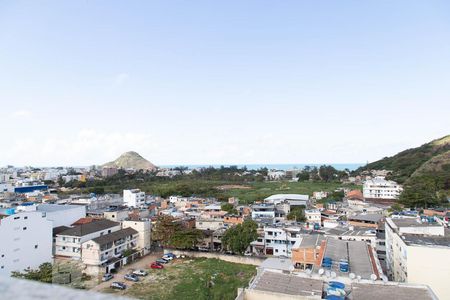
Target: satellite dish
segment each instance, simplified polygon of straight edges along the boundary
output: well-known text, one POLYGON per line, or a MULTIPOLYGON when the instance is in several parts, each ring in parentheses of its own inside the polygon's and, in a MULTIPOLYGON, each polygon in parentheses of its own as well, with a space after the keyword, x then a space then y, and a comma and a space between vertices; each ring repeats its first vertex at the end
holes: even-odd
POLYGON ((324 270, 322 267, 321 269, 319 269, 318 273, 320 274, 318 275, 323 275, 324 274, 324 270))
POLYGON ((356 277, 358 281, 359 281, 363 278, 359 275, 356 277))
POLYGON ((325 273, 326 277, 330 278, 329 277, 331 276, 331 272, 328 270, 326 270, 325 273))
POLYGON ((349 276, 351 280, 352 278, 352 280, 356 278, 356 275, 354 273, 350 273, 349 276))
POLYGON ((331 276, 332 278, 336 278, 337 275, 336 272, 332 271, 334 272, 331 272, 331 276))
POLYGON ((372 281, 374 281, 378 278, 377 275, 373 274, 371 274, 370 277, 372 281))
POLYGON ((388 282, 388 279, 386 275, 382 275, 381 279, 382 279, 383 282, 388 282))
POLYGON ((305 273, 306 271, 306 274, 310 275, 312 273, 312 269, 306 269, 305 273))

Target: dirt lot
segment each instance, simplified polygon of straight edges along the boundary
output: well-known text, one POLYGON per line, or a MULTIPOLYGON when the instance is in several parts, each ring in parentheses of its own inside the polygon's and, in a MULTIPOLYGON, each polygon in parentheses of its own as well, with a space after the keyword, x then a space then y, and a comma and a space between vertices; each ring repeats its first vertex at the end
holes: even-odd
POLYGON ((109 288, 111 283, 117 281, 123 282, 129 287, 135 283, 133 282, 124 280, 123 276, 128 273, 134 270, 139 269, 143 269, 148 271, 150 264, 163 255, 161 251, 156 253, 152 253, 136 261, 131 264, 127 265, 120 269, 118 273, 114 274, 114 278, 107 282, 102 282, 90 290, 95 291, 101 291, 109 288))

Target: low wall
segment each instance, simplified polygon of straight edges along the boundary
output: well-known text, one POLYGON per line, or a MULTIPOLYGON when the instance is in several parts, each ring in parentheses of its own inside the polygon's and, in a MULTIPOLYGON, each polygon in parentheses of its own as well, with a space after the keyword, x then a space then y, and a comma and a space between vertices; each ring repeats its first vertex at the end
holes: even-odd
POLYGON ((201 258, 214 258, 229 262, 258 266, 267 258, 261 257, 242 256, 234 255, 230 255, 211 252, 205 252, 187 251, 171 249, 164 249, 164 253, 172 253, 176 255, 184 255, 188 257, 201 258))

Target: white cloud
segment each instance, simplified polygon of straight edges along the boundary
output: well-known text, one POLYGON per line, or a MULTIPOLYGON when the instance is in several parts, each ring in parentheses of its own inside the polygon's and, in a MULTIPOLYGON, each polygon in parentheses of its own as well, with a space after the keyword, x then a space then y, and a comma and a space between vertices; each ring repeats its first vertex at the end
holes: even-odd
POLYGON ((15 118, 19 118, 30 117, 32 115, 31 111, 27 110, 19 110, 15 111, 11 113, 11 117, 15 118))
POLYGON ((127 81, 129 80, 130 76, 128 73, 121 73, 117 75, 116 74, 115 80, 115 84, 120 86, 121 85, 122 85, 127 81))

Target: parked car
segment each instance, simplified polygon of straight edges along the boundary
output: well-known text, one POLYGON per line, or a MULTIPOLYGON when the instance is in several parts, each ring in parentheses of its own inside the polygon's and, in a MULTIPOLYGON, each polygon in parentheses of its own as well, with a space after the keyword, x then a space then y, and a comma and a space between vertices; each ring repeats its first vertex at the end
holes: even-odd
POLYGON ((162 264, 167 264, 169 261, 162 258, 158 259, 157 258, 156 262, 162 264))
POLYGON ((174 260, 173 259, 173 257, 171 256, 165 255, 161 258, 168 261, 174 260))
POLYGON ((135 282, 139 281, 139 279, 137 275, 133 274, 126 274, 125 276, 124 274, 124 279, 135 282))
POLYGON ((167 253, 163 256, 168 256, 173 258, 174 260, 176 257, 176 255, 172 253, 167 253))
POLYGON ((132 274, 139 276, 147 276, 148 274, 145 270, 139 269, 138 270, 134 270, 132 274))
POLYGON ((104 282, 108 281, 114 278, 114 276, 112 274, 108 273, 107 273, 103 275, 102 280, 104 282))
POLYGON ((116 289, 125 290, 127 286, 124 283, 120 282, 113 282, 110 286, 111 288, 116 289))
POLYGON ((164 266, 156 262, 153 262, 150 266, 150 268, 155 269, 163 269, 164 267, 164 266))

